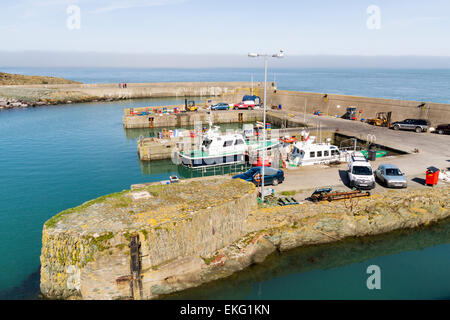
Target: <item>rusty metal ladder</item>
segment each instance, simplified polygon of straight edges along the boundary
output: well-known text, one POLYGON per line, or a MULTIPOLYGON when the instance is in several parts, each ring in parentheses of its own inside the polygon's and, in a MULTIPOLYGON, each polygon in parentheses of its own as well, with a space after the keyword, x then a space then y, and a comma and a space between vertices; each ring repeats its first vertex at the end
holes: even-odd
POLYGON ((130 291, 131 295, 135 300, 139 300, 143 298, 142 289, 143 291, 142 284, 142 280, 141 273, 142 267, 141 254, 140 250, 141 246, 138 235, 131 237, 129 246, 130 248, 130 269, 131 273, 130 286, 130 291))

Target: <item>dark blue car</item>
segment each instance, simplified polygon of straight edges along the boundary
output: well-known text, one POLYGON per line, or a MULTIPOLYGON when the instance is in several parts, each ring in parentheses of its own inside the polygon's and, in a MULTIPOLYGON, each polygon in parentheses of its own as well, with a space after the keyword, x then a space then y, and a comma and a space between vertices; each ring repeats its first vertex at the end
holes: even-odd
MULTIPOLYGON (((282 170, 269 167, 265 167, 264 171, 264 185, 271 185, 275 186, 284 181, 284 173, 282 170)), ((261 171, 262 167, 253 167, 244 173, 233 176, 233 179, 239 178, 253 183, 258 186, 261 184, 261 171)))
POLYGON ((212 110, 229 110, 230 107, 229 104, 225 103, 219 103, 215 105, 213 105, 209 108, 212 110))

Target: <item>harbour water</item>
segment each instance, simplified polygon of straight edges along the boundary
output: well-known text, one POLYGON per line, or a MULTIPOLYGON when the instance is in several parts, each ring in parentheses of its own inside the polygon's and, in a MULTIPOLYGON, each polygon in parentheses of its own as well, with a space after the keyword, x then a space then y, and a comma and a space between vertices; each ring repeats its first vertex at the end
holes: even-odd
MULTIPOLYGON (((123 108, 178 103, 183 101, 174 99, 148 99, 103 103, 95 103, 8 110, 0 113, 0 298, 16 299, 37 297, 39 281, 38 273, 42 225, 47 219, 61 211, 102 195, 127 189, 131 184, 165 180, 172 174, 178 174, 177 168, 168 161, 155 163, 150 167, 139 162, 136 150, 136 140, 141 133, 124 131, 122 124, 123 108)), ((273 261, 233 276, 232 286, 225 290, 222 282, 214 283, 178 296, 182 298, 199 297, 273 299, 346 298, 392 298, 407 299, 412 298, 445 299, 450 297, 450 253, 449 220, 437 226, 410 233, 402 233, 377 244, 361 242, 315 249, 314 253, 295 251, 275 257, 273 261), (382 290, 374 292, 365 288, 366 269, 369 264, 379 265, 386 276, 382 290), (309 256, 320 257, 321 262, 308 269, 303 262, 309 256), (334 264, 333 257, 338 252, 345 252, 346 259, 334 264), (380 250, 378 244, 385 248, 398 245, 398 251, 380 250), (375 255, 367 255, 367 251, 374 251, 375 255), (433 241, 424 241, 431 236, 433 241)), ((450 70, 275 70, 278 88, 306 91, 313 91, 450 103, 450 70)), ((261 80, 261 70, 234 69, 170 70, 96 69, 23 69, 1 68, 6 72, 60 76, 85 82, 217 81, 235 80, 248 81, 253 73, 256 80, 261 80)))

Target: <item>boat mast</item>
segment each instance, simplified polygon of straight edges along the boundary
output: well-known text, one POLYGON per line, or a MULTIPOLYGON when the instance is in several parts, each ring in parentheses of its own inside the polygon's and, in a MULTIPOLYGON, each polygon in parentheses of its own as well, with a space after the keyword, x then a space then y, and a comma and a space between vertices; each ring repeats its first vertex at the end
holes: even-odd
POLYGON ((213 122, 212 121, 212 112, 210 108, 209 113, 209 129, 211 130, 213 122))

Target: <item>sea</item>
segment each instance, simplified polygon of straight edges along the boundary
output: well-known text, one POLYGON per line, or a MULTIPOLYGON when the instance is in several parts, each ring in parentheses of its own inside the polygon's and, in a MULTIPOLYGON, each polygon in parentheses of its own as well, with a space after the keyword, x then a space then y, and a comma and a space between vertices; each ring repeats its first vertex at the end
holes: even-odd
MULTIPOLYGON (((171 174, 186 175, 169 161, 140 162, 137 155, 137 139, 141 136, 150 136, 156 133, 145 129, 123 129, 122 122, 123 108, 176 104, 183 103, 182 99, 170 98, 155 98, 67 105, 0 111, 0 299, 39 299, 39 261, 43 222, 61 211, 102 195, 128 189, 131 184, 166 180, 171 174)), ((364 239, 352 239, 339 243, 297 249, 274 255, 262 264, 253 266, 228 278, 166 297, 172 299, 418 299, 450 299, 450 221, 446 220, 432 226, 364 239), (381 289, 368 289, 371 266, 376 266, 380 269, 381 289)), ((450 103, 450 70, 402 69, 269 69, 269 81, 276 81, 279 89, 444 103, 450 103)), ((61 77, 86 83, 215 81, 263 81, 263 69, 137 69, 103 68, 0 68, 0 72, 61 77)))

